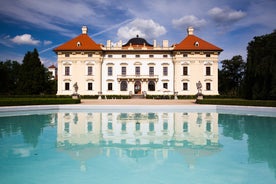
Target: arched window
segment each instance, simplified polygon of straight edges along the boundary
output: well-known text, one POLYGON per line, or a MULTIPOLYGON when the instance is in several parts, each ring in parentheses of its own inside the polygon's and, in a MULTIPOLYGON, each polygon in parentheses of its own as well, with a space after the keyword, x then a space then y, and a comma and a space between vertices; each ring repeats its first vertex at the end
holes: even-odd
POLYGON ((127 85, 128 87, 127 82, 128 81, 121 81, 120 87, 121 91, 127 91, 127 85))
POLYGON ((148 90, 151 91, 155 91, 155 82, 151 80, 150 82, 149 80, 148 86, 148 90))

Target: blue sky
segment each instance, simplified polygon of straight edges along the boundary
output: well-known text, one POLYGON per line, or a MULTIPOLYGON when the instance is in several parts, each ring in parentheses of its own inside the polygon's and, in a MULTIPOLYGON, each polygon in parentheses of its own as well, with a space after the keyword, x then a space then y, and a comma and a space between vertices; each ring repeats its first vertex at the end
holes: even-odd
POLYGON ((40 54, 40 58, 46 67, 56 63, 57 58, 55 54, 52 50, 57 46, 67 41, 80 34, 82 25, 88 25, 88 33, 95 42, 106 44, 106 40, 110 39, 114 44, 120 40, 124 42, 138 34, 142 37, 146 38, 149 43, 153 43, 154 38, 160 45, 163 39, 168 39, 170 44, 178 43, 184 39, 187 34, 186 30, 189 25, 195 27, 195 35, 224 49, 220 56, 220 60, 226 59, 230 59, 235 55, 242 55, 246 61, 246 49, 248 42, 252 40, 254 36, 258 36, 271 33, 276 27, 276 0, 161 0, 61 0, 11 0, 1 2, 0 11, 0 61, 5 61, 9 59, 21 62, 26 52, 37 48, 40 54))

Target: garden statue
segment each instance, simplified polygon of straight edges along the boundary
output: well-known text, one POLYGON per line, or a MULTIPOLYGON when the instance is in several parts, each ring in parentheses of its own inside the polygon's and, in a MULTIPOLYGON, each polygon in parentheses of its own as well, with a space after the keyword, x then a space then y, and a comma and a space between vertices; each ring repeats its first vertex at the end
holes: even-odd
POLYGON ((201 94, 202 92, 202 85, 200 81, 199 80, 196 84, 197 90, 198 90, 198 94, 201 94))
POLYGON ((197 99, 203 99, 202 90, 202 85, 200 81, 199 80, 196 84, 196 85, 198 91, 197 95, 197 99))
POLYGON ((73 86, 75 91, 74 92, 72 95, 72 98, 75 99, 79 99, 80 97, 81 96, 77 93, 78 91, 78 86, 77 81, 76 84, 75 82, 73 86))
POLYGON ((73 86, 75 90, 75 94, 77 94, 78 88, 78 86, 77 81, 73 86))

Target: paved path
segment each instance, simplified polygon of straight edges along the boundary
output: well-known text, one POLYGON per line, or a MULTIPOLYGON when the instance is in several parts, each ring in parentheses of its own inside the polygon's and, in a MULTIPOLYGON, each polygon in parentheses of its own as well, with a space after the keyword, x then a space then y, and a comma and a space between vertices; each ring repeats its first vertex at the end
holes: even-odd
POLYGON ((183 100, 166 100, 148 99, 107 99, 109 100, 103 99, 100 100, 96 99, 82 99, 81 102, 81 104, 88 105, 196 105, 195 103, 195 99, 183 100))

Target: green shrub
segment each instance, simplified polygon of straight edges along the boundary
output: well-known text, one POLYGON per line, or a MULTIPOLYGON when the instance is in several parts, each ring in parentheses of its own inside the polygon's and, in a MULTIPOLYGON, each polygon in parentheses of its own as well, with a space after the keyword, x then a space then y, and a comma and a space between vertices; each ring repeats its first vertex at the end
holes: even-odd
POLYGON ((84 99, 98 99, 99 95, 82 95, 81 98, 84 99))
POLYGON ((28 105, 44 105, 61 104, 76 104, 80 103, 80 99, 72 99, 71 97, 69 98, 41 98, 35 97, 37 98, 0 98, 0 106, 11 106, 28 105))
POLYGON ((174 99, 174 95, 146 95, 146 98, 149 99, 174 99))

